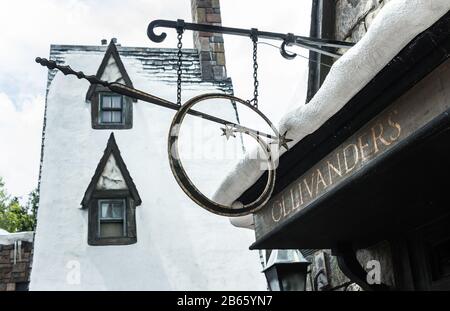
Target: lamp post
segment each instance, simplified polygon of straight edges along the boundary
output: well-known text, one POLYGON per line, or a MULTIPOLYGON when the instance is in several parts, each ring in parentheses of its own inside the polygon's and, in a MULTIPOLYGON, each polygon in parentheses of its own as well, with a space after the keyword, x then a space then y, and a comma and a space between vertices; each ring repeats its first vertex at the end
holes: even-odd
POLYGON ((304 257, 299 250, 273 250, 270 255, 269 259, 263 271, 265 274, 269 287, 270 291, 305 291, 306 287, 307 268, 310 264, 304 257))

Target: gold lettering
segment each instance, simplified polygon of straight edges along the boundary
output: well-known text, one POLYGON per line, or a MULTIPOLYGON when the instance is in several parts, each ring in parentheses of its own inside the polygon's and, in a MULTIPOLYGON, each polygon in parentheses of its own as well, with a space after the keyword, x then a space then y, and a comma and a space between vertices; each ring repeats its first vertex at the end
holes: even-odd
POLYGON ((310 196, 310 198, 313 198, 313 193, 314 177, 314 173, 312 173, 311 178, 311 185, 309 186, 305 178, 303 181, 304 183, 310 196))
POLYGON ((363 144, 363 139, 366 134, 362 134, 364 135, 359 136, 358 141, 360 150, 361 160, 364 161, 368 160, 368 158, 365 153, 365 149, 368 149, 370 147, 368 143, 363 144))
POLYGON ((390 115, 389 113, 388 121, 389 125, 397 130, 397 132, 398 132, 396 136, 392 136, 391 134, 390 139, 393 141, 395 141, 400 137, 402 129, 401 128, 400 124, 396 122, 392 121, 392 114, 398 114, 398 113, 395 109, 390 115))
POLYGON ((280 221, 282 216, 281 205, 279 201, 275 201, 277 202, 274 202, 271 211, 272 209, 272 218, 274 222, 278 222, 280 221), (279 217, 275 217, 274 211, 277 206, 278 206, 279 210, 279 217))
POLYGON ((359 161, 359 159, 358 146, 355 144, 349 144, 348 146, 343 149, 344 161, 345 166, 346 170, 346 174, 350 172, 355 168, 359 161), (349 167, 347 159, 347 150, 349 150, 349 148, 353 148, 354 152, 352 153, 354 156, 354 160, 353 166, 349 167))
POLYGON ((282 201, 283 214, 284 216, 285 217, 290 214, 291 210, 286 211, 288 210, 286 210, 286 206, 284 198, 284 196, 283 195, 281 199, 282 201))
POLYGON ((327 161, 329 177, 330 185, 334 184, 333 183, 332 172, 333 170, 338 176, 342 177, 342 171, 339 152, 336 154, 337 158, 338 168, 337 168, 329 161, 327 161))
POLYGON ((292 204, 292 209, 295 210, 299 208, 300 207, 300 203, 298 199, 297 201, 297 196, 294 195, 295 191, 295 188, 294 187, 290 189, 290 193, 292 204))
POLYGON ((319 191, 319 184, 323 184, 323 187, 326 188, 328 186, 325 181, 320 170, 321 169, 317 169, 317 173, 316 186, 316 195, 318 195, 319 191))
POLYGON ((298 184, 298 185, 300 197, 300 205, 303 205, 304 204, 303 197, 301 182, 298 184))
POLYGON ((375 153, 378 153, 379 151, 378 142, 377 142, 378 140, 384 144, 384 145, 389 146, 391 143, 384 139, 383 135, 384 129, 382 124, 381 123, 377 123, 378 126, 380 130, 380 131, 377 135, 376 132, 375 127, 372 127, 371 129, 373 142, 374 142, 375 153))

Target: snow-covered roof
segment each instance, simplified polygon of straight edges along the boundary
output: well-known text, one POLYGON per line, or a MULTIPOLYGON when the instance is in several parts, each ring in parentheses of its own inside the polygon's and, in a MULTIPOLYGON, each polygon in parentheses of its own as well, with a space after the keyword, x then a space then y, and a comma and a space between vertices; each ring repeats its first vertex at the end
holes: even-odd
POLYGON ((14 233, 10 233, 5 230, 1 229, 0 230, 0 245, 8 245, 13 244, 17 241, 22 241, 31 242, 33 241, 34 233, 33 231, 20 232, 14 233))
MULTIPOLYGON (((120 55, 123 60, 128 59, 141 63, 142 72, 143 77, 151 81, 160 81, 170 83, 176 83, 177 79, 177 64, 178 58, 177 53, 178 49, 162 48, 128 47, 117 45, 116 47, 120 55)), ((55 61, 59 64, 66 65, 66 57, 72 55, 88 55, 92 57, 96 55, 103 58, 107 49, 107 45, 101 46, 73 45, 51 45, 50 52, 50 59, 55 61)), ((199 55, 197 49, 182 49, 182 75, 183 85, 187 88, 189 84, 206 83, 202 79, 202 73, 200 67, 199 55)), ((225 79, 227 80, 210 82, 220 89, 227 93, 232 91, 231 79, 225 79)), ((49 70, 47 90, 50 85, 58 69, 49 70)), ((86 74, 95 74, 91 72, 86 74)), ((77 67, 73 69, 79 70, 77 67)))
MULTIPOLYGON (((308 135, 314 132, 335 114, 361 90, 411 41, 419 34, 427 29, 450 10, 450 1, 446 0, 392 0, 386 4, 377 16, 366 34, 361 40, 334 64, 320 89, 307 105, 301 103, 295 108, 284 115, 278 127, 281 134, 287 131, 287 137, 294 140, 288 145, 292 147, 308 135)), ((263 175, 264 171, 260 169, 260 163, 254 149, 246 156, 224 180, 213 197, 215 201, 229 205, 233 203, 263 175)), ((251 216, 231 221, 238 226, 250 227, 251 216)), ((282 149, 279 156, 287 152, 282 149)))

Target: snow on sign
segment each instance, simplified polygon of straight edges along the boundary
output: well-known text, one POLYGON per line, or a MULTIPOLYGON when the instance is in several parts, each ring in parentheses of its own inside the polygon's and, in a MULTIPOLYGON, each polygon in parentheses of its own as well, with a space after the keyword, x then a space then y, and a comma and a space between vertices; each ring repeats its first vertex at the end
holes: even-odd
POLYGON ((174 117, 169 131, 168 144, 168 153, 171 170, 180 187, 193 201, 210 212, 225 216, 243 216, 257 211, 270 200, 275 184, 276 167, 274 161, 281 147, 288 149, 288 143, 293 140, 287 138, 287 131, 281 135, 268 118, 258 108, 258 78, 257 45, 258 37, 283 41, 280 49, 282 56, 288 59, 293 59, 297 55, 288 53, 285 49, 285 45, 297 45, 338 59, 341 55, 335 52, 335 48, 350 48, 352 43, 321 39, 315 39, 292 35, 258 31, 254 28, 249 30, 209 25, 186 23, 182 20, 175 21, 155 20, 148 26, 147 33, 150 39, 155 42, 162 42, 166 36, 165 32, 159 35, 154 33, 154 28, 159 27, 173 28, 177 30, 178 37, 177 84, 177 104, 135 89, 131 86, 115 82, 104 81, 98 76, 88 76, 81 72, 77 72, 68 66, 62 66, 51 60, 36 58, 36 62, 51 69, 58 69, 66 75, 74 75, 81 79, 86 79, 93 85, 101 85, 116 93, 178 111, 174 117), (266 162, 268 177, 266 185, 257 199, 250 203, 244 204, 238 202, 228 205, 219 204, 205 196, 193 183, 183 168, 178 151, 178 139, 182 122, 187 114, 193 115, 222 125, 222 136, 231 137, 236 137, 235 133, 247 135, 257 142, 263 154, 262 160, 266 162), (183 106, 181 102, 182 50, 182 39, 184 30, 231 34, 249 37, 253 43, 253 69, 254 91, 252 100, 244 100, 227 94, 206 94, 191 98, 183 106), (272 130, 273 134, 268 134, 204 113, 190 109, 194 106, 210 99, 221 99, 230 102, 234 105, 238 103, 247 107, 260 116, 272 130))

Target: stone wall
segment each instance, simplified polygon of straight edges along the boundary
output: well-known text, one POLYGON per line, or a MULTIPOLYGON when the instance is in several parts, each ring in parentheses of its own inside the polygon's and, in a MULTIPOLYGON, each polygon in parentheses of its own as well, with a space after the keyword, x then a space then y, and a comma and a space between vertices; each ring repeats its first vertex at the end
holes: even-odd
MULTIPOLYGON (((333 256, 331 250, 318 250, 308 258, 311 263, 311 273, 308 277, 307 284, 307 290, 338 291, 361 291, 362 289, 356 284, 351 281, 340 269, 337 261, 337 257, 333 256), (325 270, 325 279, 322 278, 322 285, 327 284, 323 288, 319 288, 322 287, 313 281, 322 266, 318 262, 318 258, 322 258, 325 262, 324 264, 325 270)), ((373 265, 379 265, 379 271, 380 283, 388 286, 391 288, 395 288, 395 283, 394 272, 390 244, 387 242, 383 242, 369 248, 356 251, 357 258, 362 267, 368 272, 372 271, 376 267, 373 265)))
POLYGON ((367 31, 375 17, 383 6, 391 0, 336 0, 336 26, 335 31, 337 40, 358 42, 367 31))
POLYGON ((0 291, 6 291, 27 290, 30 276, 33 247, 33 243, 29 242, 18 241, 15 248, 14 244, 10 245, 0 245, 0 291))
POLYGON ((336 257, 331 255, 331 250, 321 250, 316 252, 308 258, 311 263, 311 272, 307 280, 307 291, 348 291, 359 290, 359 287, 348 283, 351 283, 349 279, 342 273, 338 266, 336 257), (325 274, 323 274, 320 282, 314 281, 318 276, 321 266, 317 264, 320 257, 324 259, 325 274))
MULTIPOLYGON (((200 32, 193 32, 194 36, 194 46, 199 52, 202 75, 203 79, 207 81, 218 81, 225 80, 227 76, 225 64, 225 56, 223 35, 218 33, 200 32)), ((221 25, 221 17, 220 4, 219 0, 191 0, 192 18, 194 23, 214 25, 221 25)))

